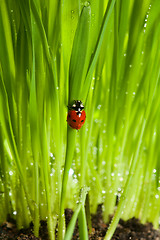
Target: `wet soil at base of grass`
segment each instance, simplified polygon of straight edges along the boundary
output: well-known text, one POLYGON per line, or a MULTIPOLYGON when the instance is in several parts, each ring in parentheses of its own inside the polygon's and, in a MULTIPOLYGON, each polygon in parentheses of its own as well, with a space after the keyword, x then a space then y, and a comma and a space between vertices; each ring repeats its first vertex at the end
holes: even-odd
MULTIPOLYGON (((154 229, 152 224, 151 223, 141 224, 138 219, 134 218, 132 218, 127 221, 121 220, 120 220, 115 232, 112 238, 112 240, 160 240, 160 231, 154 229)), ((27 229, 17 230, 15 221, 8 219, 8 221, 4 223, 0 226, 0 239, 7 240, 24 240, 28 239, 37 240, 48 240, 48 234, 47 225, 46 221, 41 221, 40 231, 39 234, 39 238, 35 237, 33 233, 33 224, 31 223, 30 227, 27 229)), ((108 224, 105 224, 102 218, 102 213, 101 206, 99 206, 96 214, 92 216, 92 232, 89 236, 89 240, 100 240, 104 239, 108 226, 108 224)), ((65 211, 66 221, 66 225, 68 225, 73 213, 71 209, 66 209, 65 211)), ((80 239, 79 237, 78 224, 76 224, 75 230, 72 238, 73 240, 80 239)))

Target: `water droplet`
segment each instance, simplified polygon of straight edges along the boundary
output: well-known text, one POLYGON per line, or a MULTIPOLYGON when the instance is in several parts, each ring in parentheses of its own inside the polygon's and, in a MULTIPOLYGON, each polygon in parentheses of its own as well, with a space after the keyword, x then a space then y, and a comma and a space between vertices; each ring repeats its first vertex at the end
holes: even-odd
POLYGON ((78 146, 76 149, 77 154, 78 153, 80 152, 80 148, 78 146))
POLYGON ((156 193, 155 198, 158 199, 159 197, 158 193, 157 195, 156 193))
POLYGON ((153 173, 156 173, 156 169, 153 169, 153 173))
POLYGON ((97 109, 100 109, 101 107, 100 103, 97 107, 97 109))
POLYGON ((119 181, 120 180, 121 183, 124 179, 123 178, 123 177, 120 177, 119 181))
POLYGON ((13 215, 17 215, 17 211, 13 211, 13 215))
POLYGON ((9 175, 12 176, 13 174, 13 172, 11 171, 9 171, 9 175))
POLYGON ((74 174, 74 170, 71 168, 69 171, 69 176, 72 176, 74 174))

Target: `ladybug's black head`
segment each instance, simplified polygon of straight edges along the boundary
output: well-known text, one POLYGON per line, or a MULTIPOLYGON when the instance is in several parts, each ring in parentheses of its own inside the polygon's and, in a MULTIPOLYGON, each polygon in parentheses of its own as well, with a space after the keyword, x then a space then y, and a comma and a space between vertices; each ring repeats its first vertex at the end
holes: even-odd
POLYGON ((83 110, 84 108, 83 103, 79 100, 74 100, 74 102, 72 106, 72 109, 79 112, 83 110))

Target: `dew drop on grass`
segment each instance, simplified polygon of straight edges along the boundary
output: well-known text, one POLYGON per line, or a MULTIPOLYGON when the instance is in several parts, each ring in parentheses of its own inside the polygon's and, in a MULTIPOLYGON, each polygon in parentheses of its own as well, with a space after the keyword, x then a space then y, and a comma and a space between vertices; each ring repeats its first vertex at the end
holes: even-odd
POLYGON ((13 215, 17 215, 17 211, 13 211, 13 215))
POLYGON ((156 169, 153 169, 153 173, 156 173, 156 169))
POLYGON ((156 193, 155 198, 158 199, 159 197, 158 193, 157 195, 156 193))
POLYGON ((78 180, 77 179, 73 179, 73 181, 76 185, 78 182, 78 180))
POLYGON ((144 28, 146 28, 147 24, 146 22, 144 25, 144 28))
POLYGON ((117 195, 120 200, 121 197, 121 193, 118 193, 117 195))
POLYGON ((74 174, 74 170, 71 168, 69 171, 69 176, 72 176, 74 174))
POLYGON ((119 181, 120 180, 121 183, 124 179, 123 178, 123 177, 120 177, 119 181))
POLYGON ((80 152, 80 148, 78 146, 76 149, 77 154, 78 153, 80 152))
POLYGON ((100 103, 97 107, 97 109, 100 109, 101 107, 100 103))
POLYGON ((9 171, 9 175, 12 176, 13 174, 13 172, 11 171, 9 171))

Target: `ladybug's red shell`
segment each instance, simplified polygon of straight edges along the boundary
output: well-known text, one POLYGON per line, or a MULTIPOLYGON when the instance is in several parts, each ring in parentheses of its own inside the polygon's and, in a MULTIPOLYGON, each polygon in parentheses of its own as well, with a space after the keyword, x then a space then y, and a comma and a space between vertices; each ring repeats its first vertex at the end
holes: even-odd
POLYGON ((74 128, 72 129, 77 129, 77 130, 81 128, 85 122, 86 116, 86 114, 84 110, 80 111, 80 112, 73 110, 69 110, 67 117, 67 121, 70 127, 74 128))

